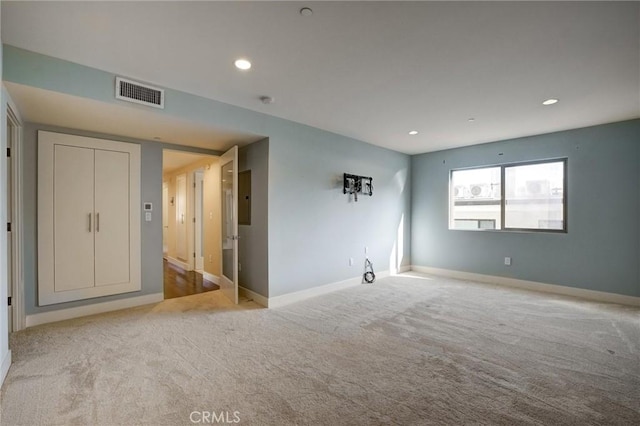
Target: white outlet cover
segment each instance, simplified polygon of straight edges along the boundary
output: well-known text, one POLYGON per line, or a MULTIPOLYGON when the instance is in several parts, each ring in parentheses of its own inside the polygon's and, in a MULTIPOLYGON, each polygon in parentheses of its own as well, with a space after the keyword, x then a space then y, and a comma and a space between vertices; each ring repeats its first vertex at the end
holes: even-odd
POLYGON ((505 265, 509 266, 511 265, 511 261, 512 261, 511 257, 505 257, 504 262, 505 265))

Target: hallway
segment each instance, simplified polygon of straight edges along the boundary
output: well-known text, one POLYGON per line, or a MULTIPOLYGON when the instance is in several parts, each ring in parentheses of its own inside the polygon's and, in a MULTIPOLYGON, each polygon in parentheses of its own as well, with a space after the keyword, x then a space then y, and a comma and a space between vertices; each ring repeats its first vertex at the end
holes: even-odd
POLYGON ((180 297, 202 293, 219 289, 219 286, 203 278, 202 274, 195 271, 186 271, 176 266, 171 264, 165 259, 163 260, 164 272, 164 294, 165 300, 180 297))

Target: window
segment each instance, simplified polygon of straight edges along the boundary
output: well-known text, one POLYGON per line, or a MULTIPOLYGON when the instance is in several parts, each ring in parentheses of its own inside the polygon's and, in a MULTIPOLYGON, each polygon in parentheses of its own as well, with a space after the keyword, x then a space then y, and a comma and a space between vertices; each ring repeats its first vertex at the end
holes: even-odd
POLYGON ((505 229, 564 230, 564 171, 565 161, 540 163, 524 165, 505 166, 505 229))
POLYGON ((558 232, 566 232, 566 159, 560 159, 459 170, 452 170, 450 178, 451 189, 450 196, 450 229, 469 230, 516 230, 558 232))
POLYGON ((501 229, 501 167, 496 167, 452 171, 451 179, 452 185, 453 205, 451 219, 453 229, 501 229), (480 226, 481 221, 486 222, 490 221, 494 227, 489 228, 480 226))

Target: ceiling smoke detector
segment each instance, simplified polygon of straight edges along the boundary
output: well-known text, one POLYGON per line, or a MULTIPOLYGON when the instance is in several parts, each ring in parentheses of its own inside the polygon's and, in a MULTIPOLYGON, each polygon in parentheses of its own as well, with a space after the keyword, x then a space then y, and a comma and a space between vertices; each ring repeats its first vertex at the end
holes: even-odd
POLYGON ((275 100, 274 99, 273 97, 267 96, 260 96, 259 98, 262 103, 266 105, 271 104, 273 104, 275 100))

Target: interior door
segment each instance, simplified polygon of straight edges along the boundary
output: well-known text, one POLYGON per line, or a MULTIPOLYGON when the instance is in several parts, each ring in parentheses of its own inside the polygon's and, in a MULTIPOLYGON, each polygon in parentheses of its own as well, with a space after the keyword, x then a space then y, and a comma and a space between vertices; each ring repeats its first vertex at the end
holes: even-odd
POLYGON ((166 256, 168 252, 168 245, 167 241, 168 237, 169 221, 169 189, 167 183, 163 183, 163 202, 162 211, 163 233, 163 256, 166 256))
POLYGON ((188 261, 187 246, 187 213, 186 209, 187 205, 187 177, 184 173, 176 177, 176 254, 179 259, 184 261, 188 261))
POLYGON ((130 281, 130 233, 129 214, 130 210, 129 201, 129 154, 124 152, 95 150, 95 221, 94 225, 95 237, 95 286, 125 283, 130 281))
POLYGON ((195 194, 194 201, 195 207, 194 211, 195 215, 194 240, 195 247, 194 251, 195 255, 195 269, 198 271, 202 271, 204 262, 203 251, 203 179, 203 172, 200 170, 194 173, 195 189, 194 187, 195 194))
POLYGON ((238 147, 236 145, 220 157, 221 182, 222 232, 222 258, 220 287, 224 295, 234 303, 238 304, 238 218, 237 214, 238 186, 238 147))
POLYGON ((95 224, 94 209, 94 150, 85 148, 60 145, 56 145, 54 153, 54 228, 54 252, 56 253, 54 261, 55 292, 94 287, 94 228, 95 224))

